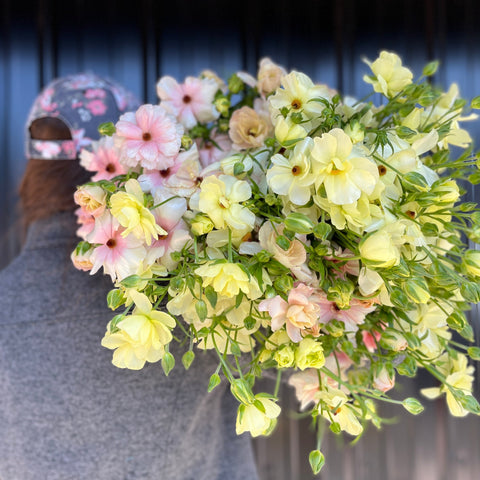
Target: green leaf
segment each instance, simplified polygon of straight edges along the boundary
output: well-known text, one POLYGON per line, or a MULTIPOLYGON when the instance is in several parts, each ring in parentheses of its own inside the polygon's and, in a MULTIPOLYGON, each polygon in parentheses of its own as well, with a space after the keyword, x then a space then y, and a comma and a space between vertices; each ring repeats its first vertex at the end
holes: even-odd
POLYGON ((310 452, 309 457, 309 461, 313 474, 316 475, 320 472, 323 467, 325 463, 325 459, 323 454, 318 450, 315 450, 310 452))
POLYGON ((257 399, 255 399, 254 404, 255 407, 260 411, 265 414, 266 412, 264 404, 259 400, 257 399))
POLYGON ((437 70, 439 65, 439 61, 437 60, 430 62, 423 68, 423 72, 422 72, 424 76, 431 76, 435 74, 437 70))
POLYGON ((190 367, 193 361, 194 361, 195 355, 193 351, 189 350, 190 351, 185 352, 183 356, 182 357, 182 363, 186 371, 187 370, 190 368, 190 367))
POLYGON ((406 357, 403 362, 398 365, 395 367, 398 373, 401 375, 409 377, 413 377, 416 375, 417 369, 417 365, 416 361, 412 358, 410 357, 406 357))
POLYGON ((416 399, 412 397, 409 397, 402 402, 403 407, 410 413, 414 415, 420 414, 424 409, 423 405, 416 399))
POLYGON ((416 192, 427 192, 430 188, 424 176, 417 172, 410 172, 402 176, 401 180, 404 187, 407 191, 416 192))
POLYGON ((280 235, 276 237, 276 242, 280 247, 281 248, 286 251, 290 248, 290 241, 284 235, 280 235))
POLYGON ((215 387, 219 385, 221 381, 220 376, 216 373, 215 373, 211 375, 208 386, 208 392, 211 392, 215 387))
POLYGON ((164 372, 166 376, 168 376, 171 370, 174 368, 175 364, 175 360, 173 356, 170 352, 165 352, 164 356, 162 357, 161 364, 164 372))
POLYGON ((111 136, 116 132, 116 128, 114 124, 111 122, 107 122, 105 123, 101 123, 98 128, 98 133, 99 131, 100 135, 111 136))
POLYGON ((217 294, 214 289, 211 285, 208 285, 205 289, 204 291, 205 295, 207 298, 213 309, 214 307, 215 309, 217 302, 217 294))

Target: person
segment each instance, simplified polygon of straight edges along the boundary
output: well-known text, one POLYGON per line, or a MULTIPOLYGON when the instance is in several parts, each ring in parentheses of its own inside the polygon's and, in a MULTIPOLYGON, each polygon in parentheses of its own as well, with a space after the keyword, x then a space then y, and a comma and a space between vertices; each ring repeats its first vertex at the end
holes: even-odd
MULTIPOLYGON (((207 394, 208 379, 218 366, 213 354, 200 352, 188 371, 179 366, 167 379, 158 363, 148 365, 140 371, 118 369, 111 364, 111 352, 100 345, 107 323, 115 314, 106 307, 106 294, 112 287, 109 277, 98 274, 91 276, 74 268, 69 257, 77 242, 73 195, 76 186, 88 180, 89 175, 79 164, 79 152, 98 137, 97 125, 106 121, 116 121, 122 112, 136 108, 133 96, 115 83, 91 73, 83 73, 57 79, 47 86, 35 101, 27 121, 26 138, 27 165, 20 187, 21 204, 28 229, 25 243, 20 254, 0 275, 0 479, 5 480, 116 480, 120 479, 231 480, 256 480, 257 476, 250 437, 235 435, 236 404, 224 382, 207 394)), ((172 352, 179 361, 180 353, 172 346, 172 352)))

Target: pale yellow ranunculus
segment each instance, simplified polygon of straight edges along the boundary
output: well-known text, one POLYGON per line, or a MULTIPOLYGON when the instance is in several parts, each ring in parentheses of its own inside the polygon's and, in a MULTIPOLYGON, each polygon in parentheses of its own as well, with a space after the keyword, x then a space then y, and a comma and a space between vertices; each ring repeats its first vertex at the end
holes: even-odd
POLYGON ((324 186, 328 201, 336 205, 352 204, 358 200, 363 192, 368 195, 372 194, 379 179, 379 174, 377 166, 371 159, 365 157, 363 152, 354 148, 351 139, 343 130, 336 128, 320 137, 314 137, 314 146, 311 152, 312 161, 311 169, 315 177, 315 186, 317 193, 320 186, 324 186))
POLYGON ((221 230, 228 228, 245 234, 253 229, 255 220, 255 215, 247 208, 240 203, 251 198, 251 187, 247 182, 239 180, 232 176, 226 175, 220 175, 218 178, 214 176, 208 176, 201 182, 199 194, 193 196, 190 203, 191 207, 204 213, 212 220, 216 228, 221 230))
POLYGON ((262 435, 266 435, 271 432, 282 409, 272 400, 268 398, 264 398, 258 395, 254 398, 259 401, 263 406, 264 412, 262 411, 253 404, 245 405, 240 405, 237 416, 236 425, 236 433, 239 435, 245 432, 250 432, 253 438, 262 435))
POLYGON ((212 285, 215 291, 221 295, 228 298, 234 297, 241 291, 249 297, 255 287, 247 274, 238 264, 222 262, 220 263, 208 262, 195 270, 195 274, 203 278, 203 288, 212 285))
POLYGON ((158 239, 158 235, 167 235, 167 232, 157 224, 153 215, 144 205, 144 195, 137 180, 131 179, 125 183, 125 192, 117 192, 110 197, 111 213, 125 229, 121 236, 125 237, 131 233, 138 239, 144 239, 148 246, 151 244, 153 239, 158 239))
POLYGON ((296 365, 300 370, 304 370, 308 368, 314 368, 319 369, 325 365, 325 359, 322 344, 317 340, 308 337, 301 340, 298 345, 295 355, 295 361, 296 365))
POLYGON ((295 353, 290 345, 285 345, 275 351, 274 356, 274 360, 277 362, 278 368, 289 368, 293 366, 295 358, 295 353))
MULTIPOLYGON (((397 242, 394 235, 392 235, 391 229, 387 226, 375 232, 369 236, 360 244, 359 249, 362 260, 373 267, 380 268, 387 268, 398 265, 400 261, 401 255, 399 247, 399 242, 397 242)), ((401 227, 401 233, 403 233, 405 227, 401 225, 398 226, 401 227)))
POLYGON ((328 420, 338 423, 342 431, 345 431, 350 434, 356 436, 363 432, 363 428, 357 417, 362 414, 352 405, 348 401, 348 397, 342 391, 325 385, 318 395, 322 402, 319 407, 319 413, 328 420), (328 407, 328 412, 323 404, 323 403, 328 407))
POLYGON ((394 53, 382 51, 379 57, 372 63, 365 60, 370 67, 376 79, 372 79, 366 75, 363 77, 365 82, 372 84, 375 92, 383 93, 386 97, 392 98, 404 89, 408 85, 412 83, 413 74, 409 69, 403 66, 400 57, 394 53))
POLYGON ((108 324, 106 333, 101 343, 104 347, 114 350, 112 362, 116 367, 137 370, 142 369, 146 361, 153 363, 160 360, 165 352, 165 347, 172 339, 171 329, 176 325, 175 319, 166 313, 154 310, 148 299, 144 294, 130 292, 136 306, 132 315, 126 316, 116 324, 116 330, 112 333, 108 324))

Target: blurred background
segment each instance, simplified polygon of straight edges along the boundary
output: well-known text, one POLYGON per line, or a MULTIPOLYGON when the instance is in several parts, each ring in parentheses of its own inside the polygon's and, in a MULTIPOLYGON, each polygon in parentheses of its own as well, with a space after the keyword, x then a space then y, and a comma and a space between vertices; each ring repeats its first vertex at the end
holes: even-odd
MULTIPOLYGON (((480 94, 480 32, 478 28, 478 0, 329 0, 275 0, 214 1, 210 0, 138 0, 134 1, 40 0, 36 2, 0 0, 0 268, 7 265, 21 247, 16 191, 25 163, 23 148, 24 124, 29 108, 41 88, 55 77, 90 70, 120 82, 145 102, 158 103, 154 86, 160 76, 168 74, 182 81, 186 75, 197 75, 206 67, 223 77, 242 69, 255 75, 259 59, 266 56, 288 69, 297 69, 343 93, 360 98, 369 90, 362 78, 369 68, 360 60, 364 57, 374 60, 381 49, 396 51, 417 77, 428 60, 440 59, 440 68, 432 81, 446 89, 453 82, 458 83, 462 97, 469 99, 480 94)), ((350 444, 351 438, 341 438, 327 431, 322 447, 327 463, 319 478, 330 480, 476 480, 480 477, 480 418, 455 419, 448 414, 444 400, 426 403, 426 411, 416 418, 388 405, 380 412, 399 421, 378 431, 370 428, 355 447, 350 444)), ((303 480, 313 478, 308 465, 308 452, 315 448, 316 442, 307 419, 298 419, 295 413, 297 404, 289 387, 283 387, 283 415, 272 437, 253 441, 262 480, 303 480)), ((415 395, 428 380, 421 375, 413 381, 403 381, 396 394, 398 398, 415 395)), ((477 145, 480 141, 480 121, 466 125, 477 145)), ((478 311, 470 315, 478 343, 480 332, 478 311)), ((478 399, 480 378, 477 371, 476 394, 478 399)), ((469 200, 475 199, 475 191, 468 191, 469 200)))

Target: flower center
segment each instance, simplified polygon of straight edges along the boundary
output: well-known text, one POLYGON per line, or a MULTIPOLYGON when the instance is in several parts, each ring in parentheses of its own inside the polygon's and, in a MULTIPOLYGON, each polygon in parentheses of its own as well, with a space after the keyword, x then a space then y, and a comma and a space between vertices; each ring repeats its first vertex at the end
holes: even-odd
POLYGON ((168 176, 170 172, 170 168, 169 168, 159 171, 159 175, 164 178, 168 176))
POLYGON ((338 175, 342 173, 342 170, 336 169, 335 168, 331 170, 330 174, 333 175, 338 175))
POLYGON ((105 169, 108 173, 114 173, 116 170, 115 165, 111 163, 108 163, 105 169))
POLYGON ((184 95, 183 100, 182 98, 183 102, 183 103, 187 104, 191 102, 192 100, 192 98, 188 95, 184 95))
POLYGON ((143 132, 142 139, 145 141, 150 141, 152 138, 151 134, 149 132, 145 132, 144 134, 143 132))
POLYGON ((164 240, 168 238, 168 233, 164 235, 160 235, 158 236, 158 240, 164 240))
POLYGON ((384 176, 387 172, 387 168, 383 165, 379 165, 381 166, 378 166, 378 171, 380 176, 384 176))
POLYGON ((227 198, 223 196, 219 198, 219 205, 220 207, 225 209, 229 208, 230 204, 227 198))
POLYGON ((111 238, 106 242, 106 246, 111 249, 115 248, 116 244, 116 240, 112 238, 111 238))
POLYGON ((301 100, 297 99, 293 99, 291 103, 291 107, 296 110, 300 109, 302 107, 302 103, 301 100))
POLYGON ((416 217, 416 213, 413 211, 409 210, 405 212, 407 216, 408 216, 412 219, 414 219, 416 217))
POLYGON ((292 174, 295 176, 297 176, 301 174, 302 172, 302 170, 300 166, 294 166, 292 169, 292 174))

